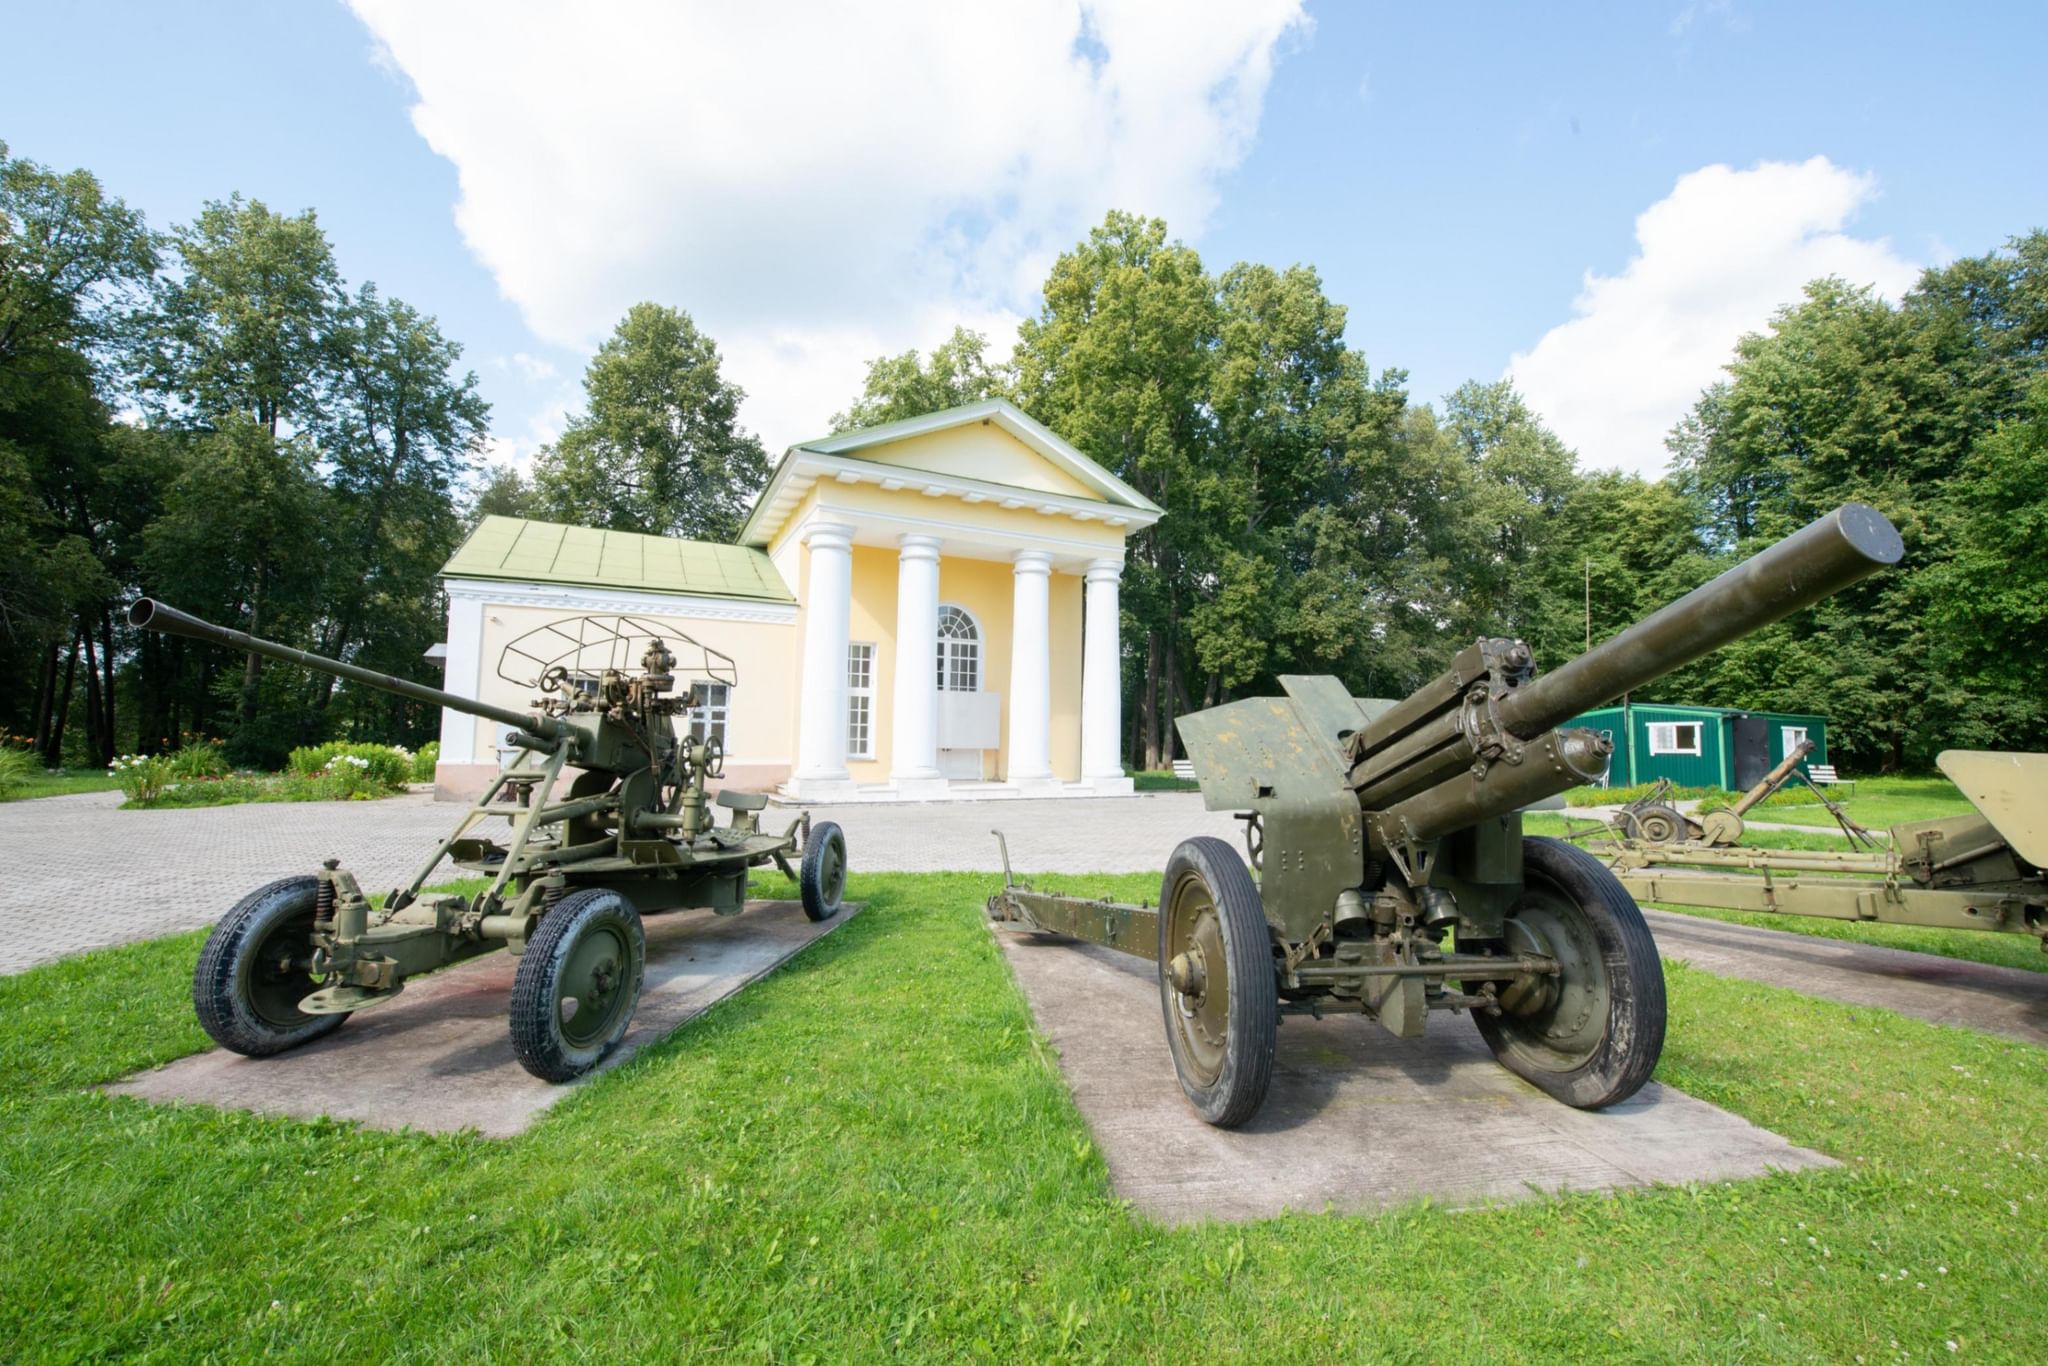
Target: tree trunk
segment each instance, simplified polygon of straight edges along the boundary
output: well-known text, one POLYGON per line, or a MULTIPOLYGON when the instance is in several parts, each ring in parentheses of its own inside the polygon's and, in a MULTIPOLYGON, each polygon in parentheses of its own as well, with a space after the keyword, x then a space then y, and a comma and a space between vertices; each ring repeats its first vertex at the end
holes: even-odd
POLYGON ((1159 633, 1154 629, 1147 634, 1147 663, 1145 680, 1140 691, 1140 731, 1143 747, 1143 769, 1154 770, 1161 768, 1157 720, 1161 653, 1159 633))
POLYGON ((110 762, 117 751, 115 678, 116 660, 111 609, 103 607, 100 620, 101 642, 102 702, 103 712, 101 733, 106 750, 105 759, 110 762))
MULTIPOLYGON (((240 723, 244 729, 252 727, 257 713, 258 687, 260 676, 261 656, 253 652, 248 652, 245 659, 239 714, 240 723)), ((264 573, 259 567, 250 605, 250 635, 260 637, 262 629, 262 618, 264 573)))
POLYGON ((103 766, 112 760, 110 741, 102 729, 102 716, 100 698, 100 675, 96 654, 96 643, 91 627, 80 617, 80 635, 83 642, 86 668, 85 718, 88 747, 98 764, 103 766))
POLYGON ((32 746, 40 753, 46 745, 56 684, 56 659, 59 647, 53 639, 42 653, 38 671, 37 691, 32 716, 32 746))
POLYGON ((68 718, 79 648, 78 636, 74 634, 66 664, 62 686, 53 708, 52 721, 44 754, 46 768, 62 767, 63 732, 68 718))

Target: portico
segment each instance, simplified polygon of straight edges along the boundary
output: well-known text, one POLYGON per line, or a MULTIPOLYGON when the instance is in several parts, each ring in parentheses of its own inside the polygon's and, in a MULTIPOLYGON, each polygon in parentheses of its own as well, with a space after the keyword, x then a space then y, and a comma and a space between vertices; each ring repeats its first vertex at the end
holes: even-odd
POLYGON ((1122 768, 1119 597, 1124 538, 1159 517, 1157 507, 1008 403, 995 401, 798 445, 785 454, 741 537, 742 545, 763 549, 797 591, 800 623, 798 762, 781 792, 796 801, 925 800, 957 796, 1116 795, 1132 790, 1122 768))

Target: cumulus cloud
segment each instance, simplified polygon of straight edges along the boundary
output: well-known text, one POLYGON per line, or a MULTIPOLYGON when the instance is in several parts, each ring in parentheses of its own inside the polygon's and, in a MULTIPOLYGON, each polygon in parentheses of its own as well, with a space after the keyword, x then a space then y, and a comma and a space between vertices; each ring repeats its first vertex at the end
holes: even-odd
POLYGON ((886 7, 817 4, 685 5, 643 0, 581 6, 480 0, 426 6, 402 0, 350 0, 387 62, 414 85, 414 127, 459 173, 458 227, 537 336, 559 345, 590 349, 635 300, 683 306, 722 344, 732 377, 751 393, 746 416, 774 445, 813 434, 856 391, 867 357, 940 341, 956 320, 1008 328, 1028 309, 1050 261, 1112 207, 1165 216, 1180 235, 1195 235, 1216 203, 1217 181, 1249 149, 1281 39, 1306 25, 1298 0, 1011 0, 998 6, 922 0, 886 7))
POLYGON ((1887 240, 1851 237, 1843 228, 1876 192, 1876 181, 1817 156, 1800 164, 1765 162, 1747 171, 1714 164, 1681 177, 1669 196, 1652 205, 1635 220, 1636 254, 1617 275, 1587 274, 1570 319, 1547 332, 1530 351, 1514 354, 1507 372, 1531 404, 1590 467, 1613 467, 1657 477, 1669 463, 1663 438, 1726 365, 1741 334, 1764 329, 1775 309, 1796 301, 1807 281, 1831 274, 1895 297, 1915 281, 1919 267, 1895 253, 1887 240))

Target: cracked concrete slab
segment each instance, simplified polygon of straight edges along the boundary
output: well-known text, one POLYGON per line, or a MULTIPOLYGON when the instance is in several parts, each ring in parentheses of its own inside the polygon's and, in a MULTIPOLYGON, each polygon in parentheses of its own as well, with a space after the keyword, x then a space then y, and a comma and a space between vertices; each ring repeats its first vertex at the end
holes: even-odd
POLYGON ((1108 1163, 1115 1191, 1143 1214, 1168 1224, 1259 1219, 1290 1211, 1370 1212, 1427 1197, 1445 1205, 1470 1206, 1551 1192, 1735 1179, 1836 1164, 1721 1109, 1654 1082, 1623 1104, 1595 1114, 1567 1108, 1498 1066, 1467 1016, 1436 1015, 1420 1040, 1399 1040, 1360 1017, 1288 1018, 1280 1031, 1274 1083, 1260 1115, 1235 1132, 1212 1128, 1195 1117, 1178 1088, 1162 1026, 1153 964, 1073 940, 992 930, 1059 1058, 1064 1076, 1108 1163))
MULTIPOLYGON (((497 952, 419 979, 388 1004, 352 1017, 337 1032, 272 1059, 249 1059, 220 1049, 193 1055, 107 1086, 108 1091, 155 1101, 182 1101, 310 1119, 324 1116, 352 1120, 377 1128, 453 1132, 472 1129, 492 1138, 514 1136, 581 1082, 555 1086, 523 1070, 512 1051, 506 1015, 517 959, 497 952)), ((795 901, 754 901, 738 916, 719 917, 705 910, 646 917, 647 964, 642 998, 624 1041, 593 1074, 609 1069, 769 972, 858 913, 853 903, 828 922, 811 923, 795 901)))

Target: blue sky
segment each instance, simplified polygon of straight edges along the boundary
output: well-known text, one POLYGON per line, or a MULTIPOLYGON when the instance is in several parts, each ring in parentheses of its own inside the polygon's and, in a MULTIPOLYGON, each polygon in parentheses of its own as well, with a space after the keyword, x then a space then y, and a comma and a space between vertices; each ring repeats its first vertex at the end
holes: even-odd
POLYGON ((815 434, 855 390, 866 356, 935 342, 958 320, 1004 334, 1032 308, 1045 264, 1112 206, 1162 214, 1217 269, 1236 259, 1316 265, 1373 365, 1406 367, 1419 398, 1508 372, 1589 464, 1661 470, 1660 434, 1727 355, 1811 274, 1836 271, 1894 294, 1922 267, 2048 224, 2047 101, 2038 69, 2048 18, 2041 5, 1338 5, 1269 0, 1148 5, 1135 0, 1022 0, 996 8, 916 0, 899 9, 609 5, 295 3, 40 5, 13 13, 0 131, 16 156, 92 171, 162 227, 237 189, 283 210, 316 207, 350 281, 370 280, 436 316, 465 347, 493 404, 497 454, 520 459, 558 428, 590 350, 629 303, 646 297, 688 308, 725 348, 730 374, 752 394, 745 416, 774 447, 815 434))

